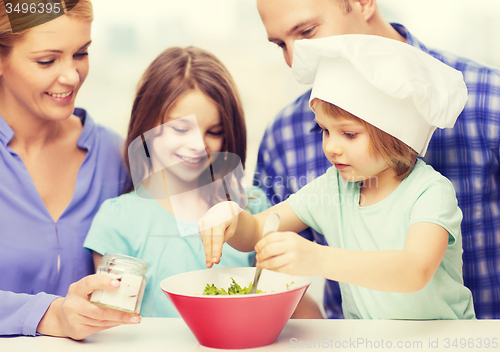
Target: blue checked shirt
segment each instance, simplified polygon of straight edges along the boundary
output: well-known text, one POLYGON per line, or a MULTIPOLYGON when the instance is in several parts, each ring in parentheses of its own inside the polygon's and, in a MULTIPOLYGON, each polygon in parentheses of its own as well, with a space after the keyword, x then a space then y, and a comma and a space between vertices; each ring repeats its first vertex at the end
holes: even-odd
MULTIPOLYGON (((462 229, 463 243, 463 275, 465 285, 472 291, 476 316, 480 319, 500 319, 500 209, 499 205, 500 191, 499 149, 500 123, 500 71, 452 54, 428 49, 399 24, 392 25, 406 39, 407 43, 435 57, 446 64, 462 72, 468 89, 469 99, 453 129, 437 129, 433 135, 424 160, 442 174, 451 180, 455 188, 459 206, 463 213, 462 229)), ((254 184, 263 188, 273 204, 281 202, 312 180, 325 172, 331 165, 322 152, 322 135, 316 131, 313 114, 309 107, 310 90, 281 111, 267 128, 260 146, 254 184)), ((327 280, 325 287, 324 306, 328 318, 342 318, 340 290, 337 283, 327 280)), ((326 245, 324 236, 308 228, 300 234, 310 240, 326 245)))

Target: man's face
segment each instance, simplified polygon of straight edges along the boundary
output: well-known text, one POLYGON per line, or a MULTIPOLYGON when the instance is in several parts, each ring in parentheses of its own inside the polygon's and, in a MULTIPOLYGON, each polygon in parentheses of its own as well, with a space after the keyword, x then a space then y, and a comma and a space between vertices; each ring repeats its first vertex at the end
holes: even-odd
POLYGON ((349 11, 342 5, 344 0, 257 0, 257 5, 260 16, 266 29, 269 41, 273 42, 281 48, 287 65, 291 67, 293 58, 293 46, 295 40, 304 39, 318 38, 342 34, 369 34, 369 29, 367 23, 363 18, 355 2, 349 11))

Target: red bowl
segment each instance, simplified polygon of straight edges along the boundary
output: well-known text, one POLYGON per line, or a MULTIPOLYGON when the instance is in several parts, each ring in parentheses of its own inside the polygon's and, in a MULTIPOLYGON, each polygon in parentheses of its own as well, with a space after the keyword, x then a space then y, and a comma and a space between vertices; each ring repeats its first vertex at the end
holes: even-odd
POLYGON ((232 277, 242 287, 246 286, 253 281, 256 268, 250 267, 242 268, 220 268, 188 272, 172 276, 165 279, 160 283, 160 287, 171 301, 200 344, 206 347, 228 349, 239 349, 260 347, 273 343, 277 338, 295 309, 311 282, 310 277, 288 275, 267 270, 263 270, 259 283, 258 289, 267 293, 236 295, 220 295, 216 296, 202 295, 206 284, 213 284, 217 287, 226 289, 230 286, 232 277))

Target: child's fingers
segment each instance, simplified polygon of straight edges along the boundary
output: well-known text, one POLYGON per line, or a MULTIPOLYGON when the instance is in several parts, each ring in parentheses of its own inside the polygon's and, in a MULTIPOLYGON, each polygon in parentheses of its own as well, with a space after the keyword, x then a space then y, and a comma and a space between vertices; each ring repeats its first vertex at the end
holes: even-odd
POLYGON ((198 229, 200 233, 202 242, 204 246, 204 250, 206 258, 206 265, 209 269, 214 264, 218 264, 222 255, 222 248, 225 241, 232 236, 237 224, 237 219, 236 215, 242 210, 236 202, 222 202, 213 206, 198 222, 198 229))
POLYGON ((205 230, 201 230, 200 233, 201 239, 204 247, 204 251, 206 259, 206 265, 208 268, 212 267, 213 263, 212 262, 212 235, 213 229, 209 228, 205 230))
POLYGON ((227 227, 227 224, 223 224, 217 225, 213 227, 212 238, 212 257, 210 258, 211 262, 217 264, 220 262, 220 258, 222 254, 222 248, 225 241, 226 232, 231 226, 227 227))
POLYGON ((286 233, 280 232, 273 232, 275 233, 270 233, 262 238, 255 246, 256 254, 256 259, 260 267, 260 263, 267 260, 272 257, 279 256, 285 254, 288 250, 286 246, 286 233))
POLYGON ((263 248, 272 243, 285 241, 286 237, 284 232, 273 232, 268 234, 261 239, 259 241, 254 248, 257 253, 261 252, 263 248))
POLYGON ((259 263, 267 260, 270 258, 282 255, 286 253, 287 253, 288 249, 284 246, 284 242, 277 240, 279 241, 268 242, 267 244, 263 244, 260 250, 256 252, 256 259, 259 263))
POLYGON ((213 230, 209 222, 211 218, 208 213, 198 221, 198 228, 200 235, 200 237, 204 247, 204 251, 206 259, 206 264, 207 268, 213 267, 212 258, 212 234, 213 230))
POLYGON ((281 269, 286 268, 290 263, 290 257, 289 253, 285 252, 274 256, 270 256, 265 259, 261 261, 258 261, 258 267, 262 269, 266 269, 276 271, 281 271, 281 269))

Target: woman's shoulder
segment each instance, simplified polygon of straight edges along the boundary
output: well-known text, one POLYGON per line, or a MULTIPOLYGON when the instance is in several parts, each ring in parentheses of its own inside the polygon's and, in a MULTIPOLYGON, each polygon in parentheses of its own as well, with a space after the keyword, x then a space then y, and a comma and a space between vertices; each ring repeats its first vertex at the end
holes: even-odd
POLYGON ((100 147, 113 147, 119 150, 122 146, 123 142, 123 138, 115 131, 99 123, 95 122, 88 112, 85 109, 77 108, 74 111, 74 115, 78 117, 83 125, 83 129, 80 138, 78 142, 81 147, 90 147, 96 144, 100 147))
POLYGON ((105 178, 107 183, 116 186, 110 194, 113 196, 119 194, 128 187, 130 181, 123 158, 123 154, 124 140, 118 133, 107 127, 96 123, 84 109, 74 109, 74 115, 78 117, 83 125, 83 129, 77 142, 78 147, 87 150, 88 158, 90 165, 95 168, 93 175, 99 179, 105 178))

